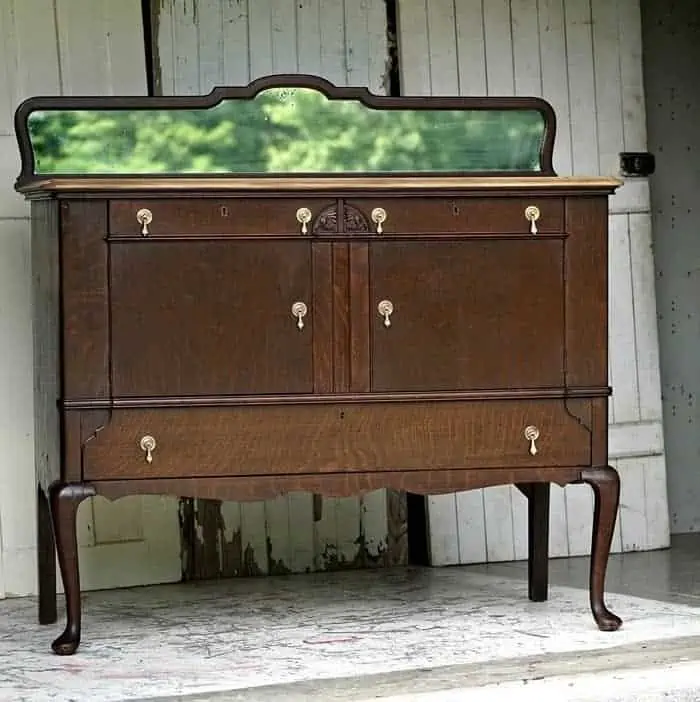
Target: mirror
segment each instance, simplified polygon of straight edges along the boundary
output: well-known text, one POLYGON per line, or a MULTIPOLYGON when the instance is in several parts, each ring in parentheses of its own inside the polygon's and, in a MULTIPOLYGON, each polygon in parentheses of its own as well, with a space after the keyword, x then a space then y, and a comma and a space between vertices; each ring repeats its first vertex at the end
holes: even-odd
POLYGON ((542 173, 543 151, 548 127, 544 112, 536 107, 489 107, 489 99, 482 99, 477 107, 469 107, 469 98, 461 99, 467 106, 457 110, 451 106, 460 99, 443 99, 439 107, 431 108, 440 98, 425 98, 417 108, 413 97, 405 108, 400 100, 372 97, 371 104, 359 99, 331 97, 312 87, 269 87, 248 98, 224 98, 212 107, 192 107, 192 98, 165 99, 182 106, 159 107, 158 99, 143 98, 136 108, 123 104, 137 99, 112 98, 114 106, 104 107, 111 98, 93 99, 100 109, 47 108, 48 98, 38 107, 26 111, 27 133, 34 162, 33 175, 58 175, 199 174, 216 175, 373 174, 542 173), (382 100, 392 103, 383 107, 382 100))

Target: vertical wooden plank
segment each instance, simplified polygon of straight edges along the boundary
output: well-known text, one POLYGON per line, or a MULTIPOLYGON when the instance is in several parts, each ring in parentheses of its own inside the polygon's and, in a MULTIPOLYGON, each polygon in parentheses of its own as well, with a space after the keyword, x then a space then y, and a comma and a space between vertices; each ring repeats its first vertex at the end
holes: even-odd
POLYGON ((321 27, 320 6, 321 0, 299 0, 296 17, 298 56, 298 64, 300 73, 318 73, 322 64, 321 57, 321 46, 320 37, 321 27))
POLYGON ((241 524, 240 531, 244 573, 249 575, 268 574, 267 544, 267 524, 266 503, 262 501, 241 502, 241 524))
POLYGON ((347 85, 354 85, 369 86, 369 49, 368 16, 366 10, 366 3, 356 2, 344 2, 345 51, 346 77, 347 85))
MULTIPOLYGON (((483 563, 487 561, 487 539, 484 506, 484 493, 482 489, 459 492, 455 495, 456 518, 458 526, 458 537, 457 541, 458 555, 457 562, 461 564, 478 563, 483 563)), ((454 547, 450 543, 448 554, 454 547)), ((452 518, 450 513, 447 518, 452 518)))
POLYGON ((397 25, 399 60, 402 90, 404 95, 429 95, 431 91, 431 80, 429 60, 428 21, 426 3, 422 0, 398 0, 397 13, 397 25))
MULTIPOLYGON (((431 90, 432 94, 459 94, 459 78, 457 58, 457 45, 455 8, 453 0, 431 0, 426 4, 427 12, 428 46, 428 54, 427 58, 429 65, 431 90)), ((403 36, 404 41, 412 41, 411 37, 403 36)))
POLYGON ((514 90, 513 50, 510 5, 509 0, 490 0, 483 5, 487 87, 488 95, 494 96, 503 95, 513 95, 514 90))
POLYGON ((670 544, 670 532, 667 487, 666 462, 664 455, 646 457, 645 462, 645 470, 647 533, 647 548, 652 549, 667 548, 670 544))
POLYGON ((197 4, 196 22, 198 55, 199 89, 201 94, 207 93, 215 87, 224 85, 224 61, 223 4, 217 0, 200 0, 197 4))
POLYGON ((368 43, 367 47, 368 57, 368 71, 367 86, 374 94, 387 94, 389 83, 388 71, 389 67, 387 25, 387 12, 384 0, 366 0, 359 5, 366 7, 368 43))
POLYGON ((250 73, 251 79, 273 73, 272 20, 272 0, 255 0, 248 3, 249 33, 249 51, 250 73))
POLYGON ((553 483, 550 487, 550 519, 549 552, 551 558, 564 557, 569 557, 569 542, 567 532, 568 527, 567 518, 566 498, 565 489, 553 483))
POLYGON ((610 215, 609 236, 610 245, 609 262, 609 328, 611 374, 615 390, 613 402, 617 422, 633 422, 639 420, 639 397, 636 348, 634 321, 634 304, 632 294, 632 274, 630 260, 630 246, 627 214, 610 215))
POLYGON ((289 497, 285 494, 274 499, 265 501, 266 553, 267 566, 266 572, 275 575, 293 572, 290 513, 289 497))
POLYGON ((486 61, 484 29, 483 0, 455 0, 455 14, 459 83, 459 94, 467 96, 473 95, 478 96, 486 95, 486 61))
POLYGON ((593 43, 595 59, 594 64, 595 68, 594 72, 596 99, 597 131, 600 173, 606 175, 617 175, 619 171, 619 153, 624 147, 622 116, 622 106, 618 20, 618 10, 619 0, 592 0, 593 43))
POLYGON ((177 47, 175 39, 175 20, 176 9, 173 2, 165 2, 152 8, 151 20, 153 25, 154 43, 153 47, 154 55, 154 92, 158 95, 177 95, 176 80, 176 63, 177 47))
POLYGON ((554 168, 559 175, 571 175, 573 171, 572 139, 570 117, 569 88, 568 72, 561 69, 567 60, 565 25, 563 0, 538 0, 539 36, 542 78, 542 96, 552 104, 557 117, 557 133, 554 148, 554 168))
POLYGON ((565 5, 566 57, 569 79, 570 122, 572 134, 573 174, 599 174, 598 142, 596 116, 597 112, 595 89, 591 24, 592 20, 590 0, 568 0, 565 5))
POLYGON ((624 150, 629 151, 643 151, 647 149, 646 112, 643 70, 643 49, 640 4, 643 0, 618 0, 618 42, 620 57, 621 88, 624 135, 624 150))
POLYGON ((646 469, 646 458, 634 458, 625 458, 617 460, 617 469, 620 476, 621 492, 618 519, 620 527, 621 547, 623 551, 637 551, 647 549, 647 530, 646 509, 647 503, 645 479, 646 469))
POLYGON ((251 81, 249 59, 250 53, 248 28, 249 24, 249 0, 239 0, 238 2, 222 3, 223 47, 223 62, 224 84, 234 86, 245 85, 251 81))
POLYGON ((346 85, 348 81, 345 50, 346 32, 344 22, 344 0, 321 0, 319 4, 320 13, 319 18, 320 30, 319 34, 321 63, 315 71, 337 85, 346 85))
POLYGON ((542 96, 542 74, 540 56, 539 20, 536 3, 533 7, 532 0, 511 0, 512 32, 515 95, 532 96, 542 96))
POLYGON ((349 305, 349 248, 347 243, 334 243, 332 250, 332 264, 334 312, 333 324, 334 376, 333 391, 337 393, 347 393, 350 389, 350 365, 348 356, 350 332, 349 305))
POLYGON ((289 522, 288 527, 290 555, 289 567, 292 572, 297 573, 311 572, 314 566, 314 532, 313 509, 313 496, 309 493, 303 493, 295 492, 288 495, 289 511, 289 522))
POLYGON ((590 554, 591 544, 591 535, 593 515, 593 496, 591 488, 587 485, 569 485, 564 488, 566 503, 568 547, 569 556, 581 556, 590 554))
POLYGON ((630 264, 632 275, 632 299, 634 307, 634 328, 636 345, 640 418, 644 421, 661 421, 662 415, 658 333, 656 314, 655 280, 652 243, 651 218, 650 214, 629 214, 628 218, 629 224, 630 264))
POLYGON ((194 5, 186 0, 171 0, 176 9, 173 15, 173 40, 175 48, 174 57, 174 78, 175 94, 182 95, 196 95, 201 93, 200 82, 199 51, 199 34, 196 21, 197 17, 194 9, 194 5))
POLYGON ((272 73, 298 73, 297 39, 296 12, 297 4, 296 0, 276 0, 272 3, 271 12, 272 62, 272 73))

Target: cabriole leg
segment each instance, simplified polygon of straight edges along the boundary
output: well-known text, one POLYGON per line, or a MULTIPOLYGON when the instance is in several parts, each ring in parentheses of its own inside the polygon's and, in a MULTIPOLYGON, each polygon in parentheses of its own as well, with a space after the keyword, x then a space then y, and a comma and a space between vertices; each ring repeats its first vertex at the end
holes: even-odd
POLYGON ((618 509, 620 486, 618 472, 609 466, 584 470, 581 474, 581 479, 592 487, 595 501, 592 540, 590 575, 590 603, 594 618, 601 631, 615 631, 622 625, 622 620, 606 608, 604 600, 604 584, 611 543, 618 509))
POLYGON ((71 655, 76 651, 80 642, 81 628, 81 600, 76 527, 77 508, 83 500, 96 494, 92 486, 80 483, 55 483, 50 487, 49 498, 59 564, 65 592, 67 623, 64 631, 52 644, 53 651, 60 655, 71 655))

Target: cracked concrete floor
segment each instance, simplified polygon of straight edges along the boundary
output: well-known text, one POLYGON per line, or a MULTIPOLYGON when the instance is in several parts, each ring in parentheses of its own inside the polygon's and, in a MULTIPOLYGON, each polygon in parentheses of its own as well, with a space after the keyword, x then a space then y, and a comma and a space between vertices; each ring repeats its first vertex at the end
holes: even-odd
POLYGON ((608 580, 609 604, 626 620, 622 631, 604 635, 595 629, 587 607, 587 558, 551 561, 552 594, 548 603, 527 602, 524 563, 441 569, 415 569, 201 583, 86 594, 83 644, 78 655, 63 660, 48 653, 48 645, 58 628, 37 626, 34 600, 0 602, 0 700, 35 702, 52 700, 246 702, 285 698, 285 702, 314 701, 452 702, 507 699, 530 700, 698 700, 700 673, 700 536, 677 537, 669 551, 612 556, 608 580))

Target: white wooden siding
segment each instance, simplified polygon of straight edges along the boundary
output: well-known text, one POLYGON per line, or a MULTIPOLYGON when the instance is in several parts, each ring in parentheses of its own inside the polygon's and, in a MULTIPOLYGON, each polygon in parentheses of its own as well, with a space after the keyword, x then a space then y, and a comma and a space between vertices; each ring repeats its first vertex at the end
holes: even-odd
MULTIPOLYGON (((399 0, 399 46, 403 94, 526 95, 543 96, 551 102, 559 118, 554 163, 558 174, 617 175, 619 151, 646 149, 639 0, 430 0, 399 0)), ((667 547, 669 536, 659 374, 659 360, 649 212, 648 183, 643 179, 627 182, 610 201, 610 379, 615 391, 610 403, 610 456, 623 477, 620 516, 613 543, 614 551, 667 547)), ((428 499, 432 563, 439 565, 526 558, 526 501, 514 487, 497 487, 428 499)), ((587 486, 552 487, 550 550, 552 556, 582 555, 590 552, 593 495, 587 486)))
MULTIPOLYGON (((0 595, 28 594, 36 591, 35 511, 33 391, 30 248, 28 206, 11 188, 20 168, 12 121, 14 110, 22 99, 31 95, 72 94, 144 93, 146 84, 140 1, 136 0, 0 0, 0 445, 0 520, 2 540, 0 575, 0 595)), ((101 498, 84 502, 79 511, 79 536, 82 580, 86 589, 161 582, 180 578, 179 537, 175 499, 134 497, 110 503, 101 498)), ((39 431, 37 442, 44 440, 39 431)))
MULTIPOLYGON (((377 93, 384 92, 387 52, 385 5, 383 0, 348 2, 341 0, 243 0, 233 3, 205 0, 195 5, 187 0, 167 0, 161 4, 157 24, 157 84, 164 94, 205 94, 218 85, 244 85, 255 78, 272 73, 308 73, 320 75, 339 85, 362 85, 377 93)), ((271 547, 271 557, 294 572, 328 568, 338 560, 350 562, 357 553, 361 534, 371 555, 378 555, 387 544, 387 507, 385 491, 381 490, 361 497, 323 499, 320 521, 314 521, 312 494, 298 493, 263 502, 230 503, 225 506, 226 529, 241 530, 242 550, 248 548, 260 573, 268 570, 267 539, 271 547)))

